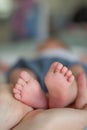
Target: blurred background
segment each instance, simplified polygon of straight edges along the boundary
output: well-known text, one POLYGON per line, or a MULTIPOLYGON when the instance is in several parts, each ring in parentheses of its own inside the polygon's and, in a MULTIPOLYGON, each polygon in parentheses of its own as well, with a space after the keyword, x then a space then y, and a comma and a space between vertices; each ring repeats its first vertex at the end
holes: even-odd
POLYGON ((0 0, 0 62, 4 62, 4 63, 12 65, 18 58, 23 57, 33 57, 35 54, 33 50, 37 47, 38 44, 41 44, 41 42, 51 37, 54 37, 62 41, 67 44, 73 49, 74 53, 86 53, 87 51, 87 0, 0 0))

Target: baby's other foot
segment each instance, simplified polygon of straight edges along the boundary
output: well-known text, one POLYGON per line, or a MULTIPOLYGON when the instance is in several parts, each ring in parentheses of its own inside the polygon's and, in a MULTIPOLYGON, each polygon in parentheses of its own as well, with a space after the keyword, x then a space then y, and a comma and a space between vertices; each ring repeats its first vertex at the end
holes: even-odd
POLYGON ((13 89, 14 97, 18 100, 26 104, 27 105, 28 105, 34 108, 47 108, 47 100, 45 95, 41 88, 41 87, 38 81, 36 80, 32 77, 31 76, 28 72, 24 71, 23 70, 20 74, 20 76, 14 88, 13 89))
POLYGON ((74 108, 81 109, 85 107, 85 105, 87 109, 87 80, 86 75, 83 71, 82 73, 80 73, 77 79, 78 85, 78 95, 75 103, 74 108))
POLYGON ((71 91, 71 87, 74 80, 74 76, 73 76, 71 71, 69 70, 68 69, 68 68, 64 66, 60 63, 58 62, 54 62, 51 66, 47 73, 45 77, 45 83, 47 87, 48 91, 49 99, 49 107, 51 108, 60 107, 64 107, 66 106, 74 100, 73 98, 71 99, 69 98, 70 96, 73 97, 73 95, 69 95, 72 93, 70 93, 71 91))

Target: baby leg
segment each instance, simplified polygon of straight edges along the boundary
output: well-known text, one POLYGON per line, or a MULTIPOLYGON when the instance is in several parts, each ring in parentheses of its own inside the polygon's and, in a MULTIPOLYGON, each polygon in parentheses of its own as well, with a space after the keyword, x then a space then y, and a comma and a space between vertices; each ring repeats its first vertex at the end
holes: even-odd
POLYGON ((75 76, 77 82, 78 88, 78 94, 75 102, 73 106, 75 108, 79 108, 79 109, 83 108, 83 105, 84 107, 87 103, 87 78, 83 68, 79 65, 74 65, 70 67, 71 70, 75 76))

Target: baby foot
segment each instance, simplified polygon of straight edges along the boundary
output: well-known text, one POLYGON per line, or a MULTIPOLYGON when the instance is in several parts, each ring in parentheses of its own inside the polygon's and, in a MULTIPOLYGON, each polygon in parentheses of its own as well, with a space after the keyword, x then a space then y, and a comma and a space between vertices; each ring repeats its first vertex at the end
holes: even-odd
POLYGON ((78 83, 78 95, 75 103, 74 108, 80 109, 86 106, 87 108, 87 81, 86 76, 84 72, 82 72, 78 77, 77 81, 78 83))
POLYGON ((61 107, 67 106, 71 101, 71 99, 67 99, 71 96, 71 97, 73 96, 69 94, 71 89, 71 86, 74 80, 74 76, 73 76, 71 71, 69 70, 68 69, 68 68, 64 66, 60 63, 56 62, 54 62, 51 66, 48 72, 45 77, 45 83, 47 87, 48 91, 49 101, 49 106, 50 108, 61 107))
POLYGON ((45 95, 41 88, 41 87, 38 81, 32 78, 30 74, 25 71, 22 71, 18 80, 14 88, 13 89, 14 97, 18 100, 26 104, 27 105, 28 105, 34 108, 46 108, 47 106, 47 100, 45 95))

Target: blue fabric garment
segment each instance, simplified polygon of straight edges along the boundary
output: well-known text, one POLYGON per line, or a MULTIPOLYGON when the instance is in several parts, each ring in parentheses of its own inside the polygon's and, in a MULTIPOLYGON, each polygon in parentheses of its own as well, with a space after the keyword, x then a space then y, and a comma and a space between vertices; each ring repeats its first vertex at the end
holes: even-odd
POLYGON ((81 65, 85 70, 85 71, 87 75, 87 65, 77 62, 72 62, 68 60, 61 58, 63 59, 54 57, 52 58, 39 58, 31 60, 20 59, 9 71, 8 70, 7 76, 9 80, 9 77, 12 71, 17 68, 27 68, 33 71, 37 76, 39 82, 40 82, 42 88, 46 93, 47 91, 47 89, 44 83, 44 77, 46 74, 50 66, 53 62, 57 61, 61 63, 65 66, 69 68, 71 66, 77 64, 81 65))

